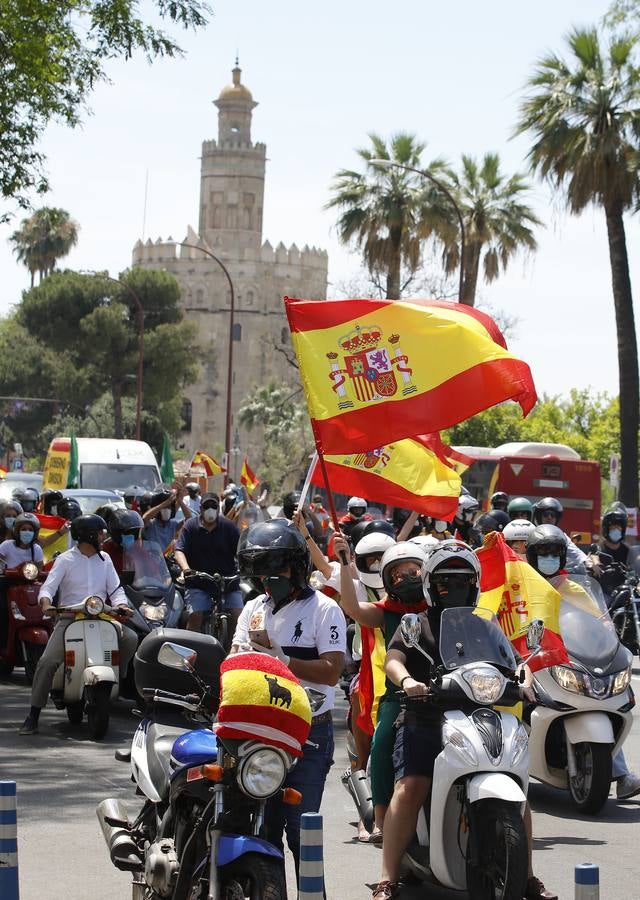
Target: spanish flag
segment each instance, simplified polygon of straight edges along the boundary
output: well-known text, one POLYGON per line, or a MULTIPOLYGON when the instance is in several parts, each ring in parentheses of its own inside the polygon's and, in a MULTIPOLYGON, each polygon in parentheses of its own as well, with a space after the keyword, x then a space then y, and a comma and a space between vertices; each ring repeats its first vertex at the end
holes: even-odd
POLYGON ((250 496, 256 489, 260 483, 260 479, 255 474, 249 466, 247 456, 245 456, 240 476, 240 482, 246 489, 250 496))
POLYGON ((557 590, 527 563, 522 560, 505 542, 501 534, 494 532, 486 536, 483 547, 476 551, 481 564, 481 594, 477 605, 495 613, 504 632, 525 661, 530 652, 526 645, 526 632, 529 624, 536 619, 543 619, 545 626, 541 652, 531 659, 531 671, 569 662, 567 652, 560 633, 559 615, 561 598, 557 590))
MULTIPOLYGON (((62 517, 36 513, 38 519, 40 523, 40 537, 47 537, 56 532, 65 524, 66 520, 62 517)), ((56 553, 66 551, 70 545, 70 539, 68 533, 64 533, 54 541, 43 548, 44 561, 47 563, 51 561, 56 553)))
POLYGON ((311 709, 305 690, 290 670, 278 659, 262 653, 241 653, 228 657, 221 665, 221 697, 217 723, 212 728, 223 739, 256 740, 278 747, 297 757, 301 756, 310 730, 311 720, 311 709))
MULTIPOLYGON (((366 452, 354 452, 337 455, 326 455, 324 459, 332 489, 341 493, 367 497, 371 500, 412 510, 441 519, 449 520, 457 508, 461 487, 460 475, 452 466, 446 455, 447 447, 440 441, 434 439, 433 445, 437 451, 424 444, 432 435, 423 438, 405 439, 366 452)), ((312 484, 325 486, 321 469, 318 462, 311 477, 312 484)))
POLYGON ((384 666, 386 655, 384 635, 381 629, 361 626, 362 646, 362 656, 360 668, 358 675, 358 693, 360 708, 357 724, 365 733, 372 735, 376 727, 379 702, 385 691, 386 686, 384 666))
POLYGON ((519 402, 525 415, 534 407, 537 398, 529 366, 509 353, 502 334, 489 316, 467 305, 442 301, 402 301, 357 299, 334 301, 313 301, 285 298, 285 305, 318 449, 324 453, 367 452, 383 438, 388 443, 426 432, 432 433, 453 425, 509 398, 519 402))
POLYGON ((226 471, 214 458, 199 450, 196 450, 190 464, 190 469, 200 465, 205 471, 207 477, 212 477, 226 471))

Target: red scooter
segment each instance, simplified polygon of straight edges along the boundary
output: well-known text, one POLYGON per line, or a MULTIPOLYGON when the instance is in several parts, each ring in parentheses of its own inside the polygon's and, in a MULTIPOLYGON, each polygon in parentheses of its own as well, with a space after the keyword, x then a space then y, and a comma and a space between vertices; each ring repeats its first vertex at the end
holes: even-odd
POLYGON ((38 566, 31 562, 27 562, 18 567, 4 571, 6 593, 5 608, 2 613, 6 618, 4 638, 0 643, 0 674, 10 675, 15 666, 24 666, 27 681, 31 685, 37 664, 44 650, 53 627, 53 620, 44 617, 38 599, 40 587, 38 566))

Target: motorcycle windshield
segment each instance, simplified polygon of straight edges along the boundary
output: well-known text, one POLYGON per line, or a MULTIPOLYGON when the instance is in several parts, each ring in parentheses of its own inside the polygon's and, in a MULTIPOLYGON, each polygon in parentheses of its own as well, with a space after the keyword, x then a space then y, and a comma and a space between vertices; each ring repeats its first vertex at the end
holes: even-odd
POLYGON ((511 643, 501 629, 495 616, 491 611, 482 608, 463 607, 446 609, 442 612, 440 635, 440 654, 446 669, 451 670, 472 662, 483 662, 493 664, 501 668, 515 670, 517 664, 511 643))
POLYGON ((606 667, 618 650, 619 641, 609 613, 602 590, 598 582, 588 576, 571 574, 558 576, 550 580, 560 595, 560 625, 561 635, 570 658, 580 660, 588 669, 597 666, 606 667))
POLYGON ((130 547, 124 548, 124 570, 135 573, 132 585, 133 589, 137 591, 156 590, 160 592, 166 591, 171 586, 171 577, 160 546, 156 542, 148 541, 137 541, 130 547))

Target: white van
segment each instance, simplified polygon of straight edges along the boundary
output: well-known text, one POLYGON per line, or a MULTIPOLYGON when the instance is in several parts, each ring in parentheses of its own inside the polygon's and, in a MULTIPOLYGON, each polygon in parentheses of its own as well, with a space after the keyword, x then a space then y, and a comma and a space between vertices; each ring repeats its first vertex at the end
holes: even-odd
MULTIPOLYGON (((150 489, 162 481, 155 456, 149 445, 143 441, 93 438, 77 438, 78 462, 78 487, 121 491, 134 484, 150 489)), ((43 488, 63 490, 67 487, 71 442, 70 437, 57 437, 51 442, 45 464, 43 488)))

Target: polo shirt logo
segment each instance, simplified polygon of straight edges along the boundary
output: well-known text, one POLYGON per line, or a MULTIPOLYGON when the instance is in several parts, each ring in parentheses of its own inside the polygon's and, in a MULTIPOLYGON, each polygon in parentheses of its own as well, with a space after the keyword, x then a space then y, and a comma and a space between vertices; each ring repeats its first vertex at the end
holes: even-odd
POLYGON ((295 626, 293 635, 292 640, 293 643, 298 643, 303 634, 303 628, 302 621, 299 619, 295 626))

